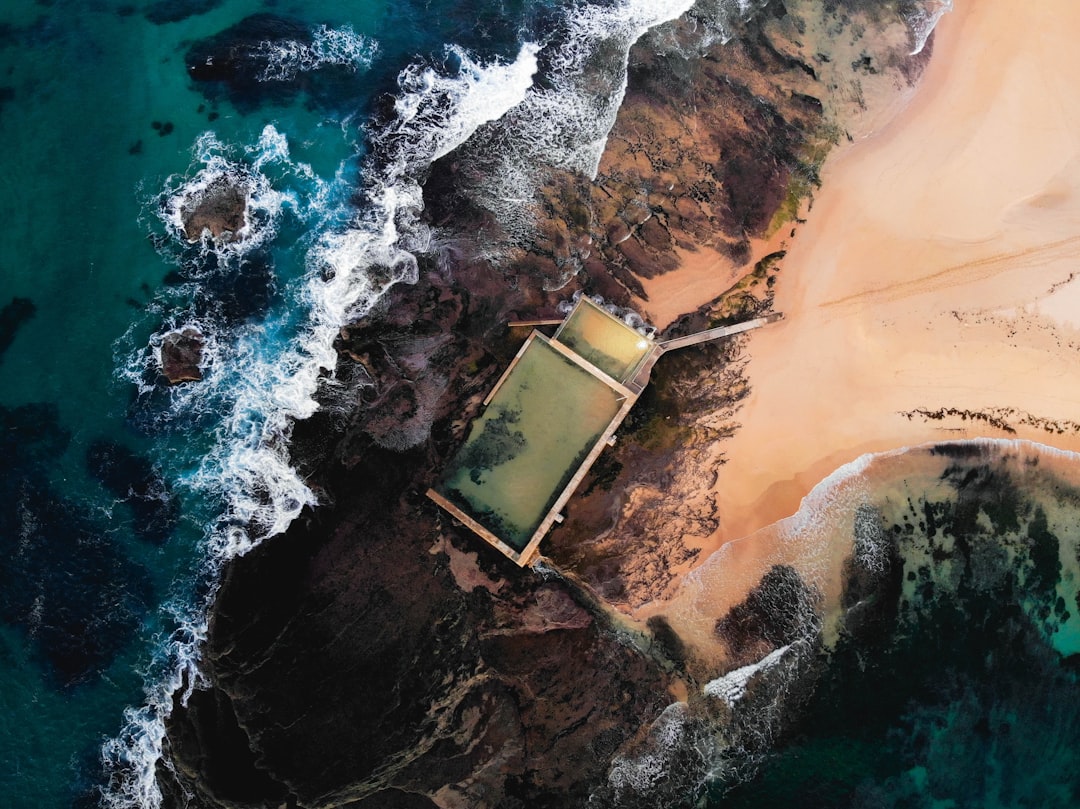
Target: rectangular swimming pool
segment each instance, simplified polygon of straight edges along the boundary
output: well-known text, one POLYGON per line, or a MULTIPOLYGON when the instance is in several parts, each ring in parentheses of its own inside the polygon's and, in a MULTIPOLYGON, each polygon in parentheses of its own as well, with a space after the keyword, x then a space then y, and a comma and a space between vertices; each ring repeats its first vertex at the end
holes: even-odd
POLYGON ((574 362, 538 334, 533 334, 491 398, 483 415, 474 422, 467 438, 454 457, 435 490, 516 551, 523 551, 566 487, 623 407, 627 397, 603 380, 574 362))
POLYGON ((624 323, 583 296, 571 314, 555 334, 555 338, 586 360, 617 381, 624 382, 630 377, 633 371, 653 346, 652 341, 636 332, 624 323))

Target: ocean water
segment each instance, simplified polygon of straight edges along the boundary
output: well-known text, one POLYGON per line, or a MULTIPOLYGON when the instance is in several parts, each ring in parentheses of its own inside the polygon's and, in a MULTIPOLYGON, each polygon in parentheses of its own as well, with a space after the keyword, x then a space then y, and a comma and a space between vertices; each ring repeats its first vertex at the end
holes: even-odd
MULTIPOLYGON (((161 750, 162 714, 199 681, 196 653, 221 564, 281 531, 316 497, 293 468, 287 447, 292 421, 323 407, 346 409, 356 391, 332 377, 334 336, 342 323, 367 311, 388 286, 416 278, 416 256, 438 249, 440 235, 420 220, 420 190, 428 165, 468 139, 481 144, 488 177, 478 200, 499 215, 510 239, 528 236, 527 201, 545 166, 594 171, 623 92, 627 49, 645 31, 684 12, 689 1, 521 2, 162 0, 143 2, 15 1, 0 14, 0 136, 5 147, 0 197, 0 438, 6 456, 0 481, 0 796, 11 807, 158 806, 152 772, 161 750), (187 244, 178 231, 179 201, 224 178, 244 189, 250 217, 244 240, 225 245, 187 244), (157 375, 157 351, 166 333, 193 325, 207 338, 201 382, 169 389, 157 375), (244 56, 229 81, 196 81, 191 67, 233 69, 214 48, 238 43, 244 56)), ((843 623, 858 601, 796 627, 812 627, 713 689, 714 716, 672 709, 655 729, 662 754, 613 762, 612 787, 616 805, 653 805, 672 788, 669 804, 871 806, 1070 805, 1075 734, 1076 531, 1065 470, 1052 485, 1039 476, 974 477, 990 504, 961 526, 984 534, 967 540, 940 487, 961 490, 965 473, 913 483, 903 498, 884 480, 859 523, 890 556, 861 556, 874 570, 902 570, 893 610, 878 624, 843 623), (923 536, 930 514, 955 537, 948 548, 923 536), (743 736, 722 730, 734 715, 743 736)), ((703 40, 724 40, 730 16, 753 13, 758 2, 702 3, 703 40)), ((791 555, 801 577, 831 594, 819 560, 791 555)), ((804 616, 817 615, 817 600, 780 576, 804 616)))
POLYGON ((667 792, 672 806, 738 807, 926 807, 1069 807, 1080 801, 1080 457, 1022 441, 971 441, 905 450, 862 459, 816 487, 795 517, 742 542, 762 541, 771 547, 758 588, 730 614, 708 611, 709 593, 723 573, 722 558, 701 572, 703 588, 694 608, 740 664, 706 684, 690 706, 670 711, 652 731, 650 744, 612 767, 612 805, 645 807, 667 792))

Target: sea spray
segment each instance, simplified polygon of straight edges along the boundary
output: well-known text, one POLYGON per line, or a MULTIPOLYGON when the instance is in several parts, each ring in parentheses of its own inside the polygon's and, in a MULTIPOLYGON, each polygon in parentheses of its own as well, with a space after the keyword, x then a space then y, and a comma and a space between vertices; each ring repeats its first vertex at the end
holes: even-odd
MULTIPOLYGON (((483 64, 462 49, 450 47, 446 55, 457 71, 449 77, 430 66, 412 66, 401 72, 394 118, 371 135, 374 158, 367 160, 361 187, 365 204, 346 227, 327 230, 309 250, 307 279, 295 296, 309 314, 299 349, 263 352, 265 326, 245 325, 229 339, 215 341, 203 390, 228 391, 231 404, 222 397, 210 407, 205 393, 174 393, 177 405, 224 411, 216 443, 196 473, 186 480, 193 489, 223 500, 221 515, 208 530, 205 580, 210 582, 200 603, 178 618, 180 627, 164 646, 158 669, 147 676, 147 704, 126 714, 124 731, 102 748, 110 778, 106 799, 110 806, 158 807, 162 798, 154 775, 174 694, 184 695, 202 684, 197 664, 199 644, 205 636, 205 619, 222 565, 285 528, 315 497, 289 464, 288 445, 292 421, 310 416, 317 409, 316 394, 335 386, 333 342, 342 324, 365 314, 394 283, 415 281, 418 272, 415 254, 431 249, 431 234, 421 220, 423 176, 433 160, 452 152, 484 125, 525 104, 538 66, 539 45, 525 42, 514 62, 483 64), (239 363, 245 369, 241 378, 229 370, 239 363)), ((244 162, 233 159, 211 133, 202 137, 196 147, 203 169, 164 196, 164 221, 175 245, 182 233, 181 200, 208 187, 216 177, 226 176, 243 186, 256 226, 226 246, 203 238, 199 250, 217 253, 224 263, 273 239, 281 209, 288 202, 294 212, 304 212, 294 195, 277 192, 263 180, 268 165, 288 163, 285 136, 269 128, 244 162)), ((617 92, 605 101, 608 111, 598 120, 589 104, 575 117, 581 125, 601 122, 596 137, 588 137, 588 164, 574 157, 562 160, 593 171, 625 86, 625 52, 648 25, 662 21, 626 6, 609 21, 616 27, 621 16, 634 27, 633 38, 625 38, 617 92)), ((568 81, 590 47, 588 36, 608 36, 611 25, 601 22, 607 11, 586 5, 580 22, 572 15, 570 45, 557 59, 563 70, 556 81, 568 81)), ((143 384, 160 336, 143 352, 125 364, 143 384)), ((308 51, 288 52, 277 63, 285 73, 312 60, 308 51)), ((167 331, 191 320, 187 311, 164 326, 167 331)), ((564 152, 580 133, 564 129, 564 152)))
POLYGON ((617 809, 642 809, 659 806, 676 808, 698 806, 712 783, 736 784, 751 779, 772 750, 788 716, 802 698, 798 686, 806 679, 816 646, 805 640, 771 651, 765 658, 710 681, 686 702, 674 702, 654 721, 640 740, 632 743, 613 760, 606 783, 590 796, 589 806, 617 809))
POLYGON ((751 679, 756 675, 771 668, 791 649, 791 645, 787 645, 772 651, 759 661, 741 667, 708 682, 702 690, 706 696, 719 698, 731 709, 745 695, 751 679))
POLYGON ((595 179, 609 134, 626 91, 629 50, 646 32, 682 16, 694 3, 684 0, 661 7, 643 0, 624 0, 611 6, 591 5, 581 6, 553 36, 540 58, 544 81, 530 87, 524 99, 495 125, 480 131, 463 156, 480 179, 471 190, 474 201, 493 213, 512 243, 525 243, 531 236, 536 191, 553 170, 570 171, 595 179))
POLYGON ((322 24, 313 30, 311 43, 292 40, 281 40, 262 42, 254 51, 254 57, 265 64, 257 78, 260 82, 292 81, 301 73, 317 70, 328 65, 343 67, 356 71, 369 67, 378 52, 378 42, 357 34, 351 26, 333 28, 322 24))
POLYGON ((952 0, 926 0, 921 4, 913 3, 903 15, 911 31, 913 47, 910 55, 916 55, 922 52, 940 19, 953 8, 952 0))
MULTIPOLYGON (((304 507, 315 505, 316 498, 290 463, 288 444, 292 422, 314 414, 321 385, 334 385, 332 374, 337 358, 332 344, 342 324, 365 314, 394 283, 416 281, 417 264, 414 252, 428 249, 428 235, 419 218, 422 210, 420 175, 440 151, 451 150, 474 130, 478 113, 495 118, 517 101, 532 79, 537 46, 526 44, 514 63, 483 66, 471 61, 460 82, 430 81, 417 88, 410 69, 402 77, 408 119, 395 121, 381 136, 383 163, 368 165, 364 192, 368 205, 345 230, 324 234, 308 255, 308 273, 296 296, 309 313, 299 348, 277 349, 266 341, 266 325, 245 325, 233 336, 229 359, 240 360, 241 374, 219 355, 210 366, 224 375, 216 387, 211 373, 209 388, 228 389, 215 445, 187 483, 193 490, 222 502, 221 514, 208 529, 204 578, 209 583, 198 603, 176 615, 179 627, 163 645, 158 661, 146 678, 146 705, 126 711, 124 730, 102 748, 109 779, 105 800, 110 807, 157 807, 162 798, 154 773, 161 756, 165 722, 176 694, 183 702, 192 689, 204 685, 198 670, 198 650, 206 635, 206 618, 223 564, 287 528, 304 507), (479 104, 468 96, 493 89, 500 107, 479 104), (458 120, 459 108, 468 120, 458 120)), ((204 168, 191 180, 198 191, 220 173, 257 180, 264 175, 230 163, 210 135, 197 145, 204 168)), ((260 154, 286 155, 281 138, 265 130, 260 154)), ((178 242, 177 205, 165 205, 165 222, 178 242)), ((148 350, 128 364, 144 371, 148 350)), ((222 249, 204 240, 199 247, 204 252, 222 249)), ((266 160, 252 163, 265 170, 266 160)))
MULTIPOLYGON (((266 177, 258 171, 258 166, 253 170, 228 156, 228 147, 219 141, 213 132, 204 132, 197 140, 192 149, 193 159, 202 165, 194 177, 188 179, 178 176, 170 177, 166 182, 166 190, 161 194, 160 214, 168 232, 174 239, 186 242, 199 242, 203 250, 216 250, 222 259, 247 252, 274 239, 283 200, 282 194, 273 188, 266 177), (245 204, 245 225, 231 239, 215 241, 205 232, 193 236, 185 231, 185 214, 212 193, 223 186, 235 187, 243 196, 245 204)), ((261 159, 264 164, 270 158, 268 154, 261 159)))
MULTIPOLYGON (((649 27, 679 15, 689 3, 655 12, 639 2, 606 7, 580 6, 567 19, 565 35, 552 40, 547 53, 527 42, 513 61, 486 63, 461 49, 448 49, 451 76, 427 63, 401 73, 398 116, 371 132, 374 157, 363 164, 360 212, 343 203, 324 216, 325 201, 334 195, 293 194, 281 177, 270 177, 289 165, 287 158, 260 159, 287 144, 284 134, 271 130, 253 155, 231 155, 228 168, 268 177, 279 206, 229 249, 203 240, 198 247, 230 260, 276 242, 279 225, 294 216, 313 230, 304 279, 287 285, 285 294, 296 310, 232 327, 217 337, 203 388, 216 394, 168 392, 178 407, 219 414, 214 446, 196 472, 185 479, 191 491, 222 503, 221 514, 209 529, 203 587, 193 607, 177 612, 178 630, 164 643, 160 661, 147 676, 147 705, 127 712, 125 731, 103 751, 112 766, 109 803, 119 806, 156 806, 161 797, 153 777, 172 700, 201 685, 196 658, 221 565, 283 529, 315 498, 290 464, 288 445, 293 420, 309 417, 341 382, 332 374, 338 358, 332 346, 341 324, 365 314, 392 285, 417 278, 416 254, 432 249, 432 235, 422 220, 422 182, 432 160, 451 153, 470 137, 504 159, 493 204, 509 233, 520 226, 544 164, 594 174, 626 85, 626 60, 630 45, 649 27), (605 81, 590 87, 581 67, 599 65, 605 81), (497 103, 476 100, 496 88, 497 103), (532 84, 536 71, 546 74, 542 86, 532 84)), ((325 188, 339 187, 352 174, 345 166, 325 188)), ((191 321, 186 311, 165 326, 173 329, 191 321)), ((140 374, 147 372, 150 352, 141 356, 140 374)), ((304 51, 296 64, 302 68, 311 55, 304 51)))

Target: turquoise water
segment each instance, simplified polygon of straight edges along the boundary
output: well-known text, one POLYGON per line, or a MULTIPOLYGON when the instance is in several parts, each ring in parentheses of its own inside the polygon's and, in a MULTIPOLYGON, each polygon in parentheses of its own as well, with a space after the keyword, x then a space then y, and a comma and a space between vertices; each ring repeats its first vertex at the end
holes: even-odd
POLYGON ((826 806, 831 807, 1067 807, 1080 803, 1080 648, 1075 643, 1080 607, 1080 488, 1076 486, 1077 462, 1025 446, 951 445, 929 454, 937 463, 937 482, 916 476, 878 485, 875 499, 864 507, 866 524, 882 544, 881 566, 849 568, 839 642, 820 651, 802 704, 790 713, 776 745, 752 780, 713 797, 710 807, 826 806))
MULTIPOLYGON (((108 776, 119 803, 154 803, 133 769, 154 746, 153 707, 176 681, 202 628, 200 607, 214 576, 213 553, 237 538, 221 536, 220 515, 265 517, 260 534, 270 534, 289 520, 243 512, 244 470, 230 472, 246 442, 252 451, 281 424, 270 420, 266 391, 282 381, 267 373, 309 336, 314 305, 307 290, 317 241, 353 218, 373 99, 397 90, 397 73, 419 59, 443 65, 445 42, 471 47, 475 59, 512 58, 543 6, 496 5, 437 13, 426 3, 337 2, 267 3, 236 0, 200 6, 196 3, 56 3, 9 2, 0 18, 0 141, 5 145, 0 198, 0 306, 6 306, 0 361, 0 416, 6 457, 0 493, 0 787, 4 805, 15 807, 94 805, 108 776), (251 14, 268 11, 293 20, 303 30, 336 32, 336 73, 297 91, 242 97, 191 81, 184 57, 192 43, 219 33, 251 14), (183 245, 160 212, 168 197, 222 167, 246 169, 263 183, 263 246, 223 257, 215 271, 206 250, 183 245), (169 390, 154 376, 152 344, 165 329, 195 320, 212 339, 215 351, 205 384, 169 390), (119 736, 109 768, 102 769, 102 745, 119 736)), ((293 490, 282 496, 293 513, 300 505, 293 490)))
POLYGON ((705 613, 716 637, 735 659, 732 670, 708 683, 689 705, 670 710, 653 729, 647 744, 613 768, 610 806, 665 806, 722 809, 817 807, 832 809, 990 809, 1080 806, 1080 599, 1080 457, 1030 443, 987 440, 917 448, 858 460, 815 488, 796 515, 776 529, 786 542, 748 598, 722 616, 705 613))

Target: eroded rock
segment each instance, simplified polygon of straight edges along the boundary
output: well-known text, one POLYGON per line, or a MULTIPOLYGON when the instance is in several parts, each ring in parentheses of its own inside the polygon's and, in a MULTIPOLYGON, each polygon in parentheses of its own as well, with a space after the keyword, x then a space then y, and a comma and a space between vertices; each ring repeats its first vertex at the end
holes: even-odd
POLYGON ((203 352, 206 343, 203 334, 195 327, 186 327, 181 330, 170 332, 164 336, 160 349, 160 363, 162 375, 173 385, 185 382, 202 381, 203 375, 200 366, 203 360, 203 352))
POLYGON ((246 225, 247 202, 245 189, 226 177, 215 181, 206 188, 181 202, 181 216, 185 238, 191 243, 199 242, 207 231, 215 241, 228 242, 242 238, 241 234, 246 225))

